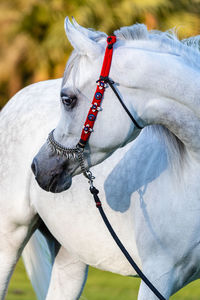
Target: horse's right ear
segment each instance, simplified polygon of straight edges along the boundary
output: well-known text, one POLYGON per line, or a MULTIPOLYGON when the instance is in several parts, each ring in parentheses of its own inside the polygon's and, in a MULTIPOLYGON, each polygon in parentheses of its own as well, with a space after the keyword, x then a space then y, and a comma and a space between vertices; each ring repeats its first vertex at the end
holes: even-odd
POLYGON ((69 20, 68 16, 65 20, 65 31, 68 39, 74 49, 79 53, 83 55, 86 55, 93 58, 98 56, 102 54, 104 51, 103 47, 89 37, 84 34, 83 33, 78 27, 74 27, 69 20))

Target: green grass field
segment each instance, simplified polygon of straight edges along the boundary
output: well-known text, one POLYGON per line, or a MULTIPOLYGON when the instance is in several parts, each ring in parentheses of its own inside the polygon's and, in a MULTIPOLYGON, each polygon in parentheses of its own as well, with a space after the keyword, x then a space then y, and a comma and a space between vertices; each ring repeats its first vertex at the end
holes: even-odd
MULTIPOLYGON (((100 271, 90 267, 87 283, 82 296, 80 300, 136 300, 140 281, 139 279, 123 277, 119 275, 109 273, 100 271)), ((6 300, 36 300, 36 298, 30 283, 25 272, 23 264, 21 260, 20 260, 15 271, 10 284, 6 300)), ((200 286, 199 281, 195 281, 183 289, 171 298, 169 299, 176 300, 200 300, 200 286)))

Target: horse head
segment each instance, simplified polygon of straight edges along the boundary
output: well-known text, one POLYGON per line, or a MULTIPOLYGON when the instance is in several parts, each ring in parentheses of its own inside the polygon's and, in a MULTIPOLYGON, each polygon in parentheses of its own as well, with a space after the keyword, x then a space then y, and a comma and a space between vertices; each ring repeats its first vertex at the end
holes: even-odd
MULTIPOLYGON (((61 90, 61 115, 60 120, 53 133, 53 137, 56 142, 65 147, 71 149, 75 148, 80 138, 81 131, 91 103, 96 86, 96 80, 98 79, 106 46, 106 34, 100 32, 96 32, 82 27, 75 22, 71 24, 68 18, 65 21, 65 29, 67 37, 74 49, 68 61, 64 75, 61 90)), ((129 141, 137 137, 139 131, 134 125, 118 103, 113 92, 109 89, 106 89, 101 109, 103 109, 98 115, 93 131, 84 151, 84 157, 85 165, 88 167, 98 164, 112 154, 115 150, 129 141)), ((72 176, 81 172, 79 161, 74 159, 73 155, 64 156, 57 152, 52 150, 46 142, 33 160, 32 169, 40 186, 47 191, 60 192, 70 187, 72 176)), ((115 73, 121 72, 113 61, 110 74, 112 79, 115 80, 115 73)), ((131 98, 129 87, 123 87, 123 96, 127 101, 131 98)), ((136 116, 136 110, 131 113, 136 116)))
MULTIPOLYGON (((159 124, 164 125, 180 138, 187 143, 188 139, 186 132, 191 138, 191 132, 187 132, 182 126, 180 131, 180 118, 178 113, 188 117, 192 115, 191 120, 197 122, 191 111, 191 103, 186 103, 188 97, 179 88, 177 82, 184 86, 185 90, 187 85, 191 86, 191 80, 194 75, 193 85, 198 80, 197 75, 191 68, 184 73, 187 66, 184 62, 188 58, 181 49, 186 46, 177 41, 178 45, 174 50, 172 37, 149 33, 144 25, 134 25, 114 32, 118 40, 113 46, 114 50, 109 77, 115 82, 118 93, 134 118, 141 127, 152 124, 159 124), (177 51, 182 51, 183 55, 179 55, 177 51), (190 77, 190 82, 188 82, 186 74, 190 77)), ((59 123, 33 160, 32 169, 39 184, 43 189, 53 192, 60 192, 70 187, 73 176, 81 172, 80 160, 75 156, 80 156, 81 150, 76 147, 79 141, 82 130, 96 87, 96 81, 99 77, 106 46, 107 34, 83 28, 74 21, 72 25, 68 18, 65 21, 66 35, 74 50, 69 59, 65 70, 61 90, 61 115, 59 123)), ((82 161, 86 168, 97 164, 104 160, 116 150, 136 138, 140 132, 121 106, 111 88, 106 88, 103 101, 93 131, 85 147, 82 161)))

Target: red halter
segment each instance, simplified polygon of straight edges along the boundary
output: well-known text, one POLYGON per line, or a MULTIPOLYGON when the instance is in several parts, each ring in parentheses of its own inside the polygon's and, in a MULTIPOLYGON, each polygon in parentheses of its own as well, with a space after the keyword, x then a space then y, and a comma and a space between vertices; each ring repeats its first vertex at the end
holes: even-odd
POLYGON ((101 102, 103 97, 106 85, 105 80, 105 78, 107 78, 109 74, 111 64, 113 51, 113 45, 116 41, 116 36, 109 36, 107 39, 107 45, 105 53, 104 58, 103 64, 99 80, 97 82, 97 86, 92 103, 91 107, 89 111, 82 131, 80 140, 78 144, 82 147, 84 147, 86 143, 89 138, 92 131, 93 131, 93 127, 98 113, 100 109, 101 102))

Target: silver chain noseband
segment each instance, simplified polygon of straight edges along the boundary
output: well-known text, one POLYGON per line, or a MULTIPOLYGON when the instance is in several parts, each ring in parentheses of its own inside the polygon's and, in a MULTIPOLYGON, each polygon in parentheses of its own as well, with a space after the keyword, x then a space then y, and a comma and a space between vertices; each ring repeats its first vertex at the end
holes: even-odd
POLYGON ((79 146, 77 146, 74 148, 67 148, 63 146, 55 140, 53 134, 54 130, 52 130, 49 134, 47 139, 47 143, 53 152, 54 152, 59 155, 64 156, 68 159, 69 159, 73 158, 74 160, 78 158, 78 154, 79 152, 83 152, 83 148, 82 150, 79 146))
POLYGON ((63 146, 55 140, 53 134, 54 130, 52 130, 49 134, 47 139, 47 143, 52 151, 59 155, 64 156, 68 159, 71 159, 78 160, 80 165, 81 170, 84 175, 89 181, 90 185, 93 186, 93 181, 95 178, 92 174, 92 173, 89 169, 85 167, 84 160, 84 148, 82 148, 77 144, 75 148, 68 148, 63 146))

